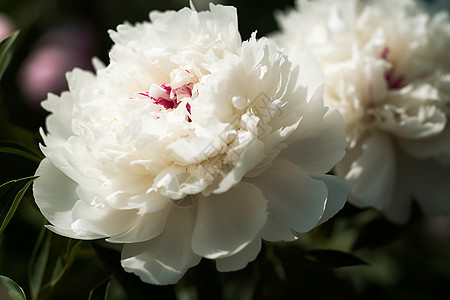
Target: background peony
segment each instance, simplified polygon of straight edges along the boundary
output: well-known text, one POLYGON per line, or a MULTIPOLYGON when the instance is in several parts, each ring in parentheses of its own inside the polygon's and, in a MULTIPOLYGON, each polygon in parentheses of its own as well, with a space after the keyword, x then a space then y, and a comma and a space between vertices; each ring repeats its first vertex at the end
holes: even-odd
POLYGON ((447 121, 450 111, 450 58, 448 51, 450 44, 450 23, 446 11, 430 15, 412 0, 390 1, 359 1, 355 0, 337 1, 322 0, 318 1, 297 1, 297 9, 276 15, 282 30, 275 38, 295 56, 307 51, 316 55, 324 71, 326 84, 324 98, 327 105, 338 108, 344 116, 349 147, 345 159, 336 166, 336 173, 351 185, 349 201, 357 206, 372 207, 382 211, 391 221, 403 223, 409 218, 412 199, 416 199, 423 212, 431 215, 449 213, 450 209, 448 177, 450 179, 450 128, 447 121))
POLYGON ((332 216, 344 205, 348 191, 345 183, 333 176, 325 175, 343 156, 346 144, 344 124, 338 111, 328 112, 322 101, 323 80, 318 67, 312 60, 298 60, 292 65, 270 40, 253 36, 243 43, 237 29, 237 18, 235 8, 211 5, 210 11, 199 12, 186 8, 179 11, 151 12, 149 21, 134 25, 125 23, 109 33, 115 44, 110 53, 110 64, 106 67, 96 60, 97 75, 77 69, 67 75, 70 91, 58 96, 50 94, 42 106, 51 113, 46 122, 48 134, 42 133, 45 145, 42 149, 46 157, 39 166, 33 190, 37 205, 51 224, 47 227, 58 234, 80 239, 106 238, 110 243, 123 243, 122 264, 126 271, 137 273, 145 282, 159 284, 176 283, 189 268, 197 264, 202 257, 215 260, 219 271, 230 271, 242 268, 259 253, 262 238, 270 241, 295 240, 298 233, 308 231, 332 216))

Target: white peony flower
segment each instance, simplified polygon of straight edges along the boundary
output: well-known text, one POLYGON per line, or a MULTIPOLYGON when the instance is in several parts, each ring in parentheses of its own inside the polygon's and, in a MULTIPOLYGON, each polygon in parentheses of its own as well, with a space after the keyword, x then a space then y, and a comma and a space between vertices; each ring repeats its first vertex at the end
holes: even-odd
POLYGON ((79 239, 94 239, 105 238, 112 243, 123 243, 122 264, 126 271, 136 273, 144 281, 156 284, 175 284, 189 268, 199 263, 202 257, 216 260, 218 271, 229 271, 243 268, 258 255, 262 238, 271 241, 294 241, 299 233, 308 231, 332 216, 345 204, 349 186, 335 176, 325 175, 344 155, 346 146, 344 123, 338 111, 328 112, 322 100, 323 79, 318 65, 309 59, 294 64, 267 38, 256 39, 255 34, 247 41, 242 41, 237 29, 237 14, 233 7, 210 5, 210 11, 200 12, 186 8, 176 11, 150 12, 150 21, 135 25, 123 24, 109 34, 115 43, 110 54, 110 64, 104 68, 96 61, 97 75, 77 69, 67 75, 70 90, 59 97, 51 94, 42 106, 51 113, 46 122, 48 133, 41 132, 46 146, 41 149, 46 157, 38 167, 34 191, 37 204, 50 223, 49 229, 62 235, 79 239))
POLYGON ((410 213, 411 199, 415 198, 425 214, 450 213, 450 186, 447 181, 450 176, 450 126, 446 123, 450 112, 450 57, 447 52, 450 47, 450 24, 448 14, 443 11, 431 16, 412 0, 387 1, 329 0, 309 1, 299 0, 296 9, 276 16, 283 31, 274 37, 293 56, 306 52, 314 54, 323 68, 325 80, 325 104, 339 109, 344 116, 349 146, 344 160, 337 165, 336 172, 351 185, 349 201, 361 207, 373 207, 384 212, 389 219, 395 222, 406 222, 410 213))

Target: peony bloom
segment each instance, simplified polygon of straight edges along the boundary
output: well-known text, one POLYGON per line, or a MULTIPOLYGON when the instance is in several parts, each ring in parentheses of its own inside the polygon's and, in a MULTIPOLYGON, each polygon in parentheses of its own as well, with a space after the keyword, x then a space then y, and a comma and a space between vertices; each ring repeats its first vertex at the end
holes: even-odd
POLYGON ((325 175, 344 155, 346 145, 344 123, 338 111, 328 113, 322 98, 323 81, 318 65, 307 59, 295 65, 267 38, 256 39, 255 35, 243 43, 238 32, 236 10, 232 7, 210 5, 210 11, 200 12, 186 8, 176 11, 150 12, 150 21, 134 25, 124 24, 109 33, 115 43, 110 53, 110 63, 106 67, 95 61, 96 75, 77 69, 68 74, 69 90, 59 97, 51 94, 42 106, 51 113, 46 122, 47 134, 41 133, 46 146, 41 149, 46 157, 39 166, 34 191, 36 203, 50 223, 49 229, 62 235, 79 239, 94 239, 105 238, 112 243, 123 243, 122 264, 125 270, 139 275, 143 281, 156 284, 175 284, 189 268, 199 263, 202 257, 215 260, 218 271, 229 271, 243 268, 258 255, 262 238, 271 241, 294 241, 299 233, 308 231, 332 216, 345 204, 348 186, 337 177, 325 175))
POLYGON ((412 199, 416 199, 424 214, 450 213, 450 186, 447 181, 450 176, 450 128, 447 121, 450 111, 450 31, 449 16, 444 11, 430 16, 412 0, 390 1, 360 1, 356 0, 334 1, 329 0, 309 1, 297 1, 298 9, 276 16, 283 31, 274 37, 294 56, 306 51, 315 54, 324 71, 325 85, 324 100, 326 105, 339 109, 344 116, 349 144, 345 158, 336 166, 336 173, 351 185, 349 202, 361 207, 373 207, 382 211, 393 222, 405 222, 409 217, 412 199))

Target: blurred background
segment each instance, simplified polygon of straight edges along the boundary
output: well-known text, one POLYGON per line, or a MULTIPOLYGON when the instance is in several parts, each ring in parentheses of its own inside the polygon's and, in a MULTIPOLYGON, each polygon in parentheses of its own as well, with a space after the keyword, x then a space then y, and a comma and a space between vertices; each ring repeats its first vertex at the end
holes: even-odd
MULTIPOLYGON (((418 214, 405 226, 396 226, 388 223, 377 212, 369 210, 364 211, 347 206, 332 220, 300 238, 296 243, 265 244, 257 260, 241 271, 222 274, 215 271, 214 263, 206 260, 192 270, 175 287, 154 287, 143 284, 133 275, 124 273, 118 266, 119 254, 101 242, 84 242, 80 244, 41 230, 45 221, 36 209, 31 195, 27 194, 0 241, 0 274, 10 277, 21 286, 30 299, 88 299, 90 291, 106 280, 112 279, 107 299, 320 299, 450 299, 450 219, 445 217, 425 219, 418 214), (37 297, 33 291, 36 266, 44 265, 39 285, 51 284, 37 297), (63 275, 56 282, 54 274, 63 270, 63 275), (70 251, 76 248, 75 255, 70 251)), ((148 20, 148 13, 152 10, 178 9, 189 5, 189 1, 173 0, 156 1, 138 0, 0 0, 0 41, 17 29, 21 32, 15 44, 14 56, 0 83, 0 138, 8 138, 11 133, 26 136, 34 148, 40 140, 37 131, 43 125, 46 113, 39 105, 49 92, 58 94, 67 88, 65 73, 75 67, 91 69, 91 57, 96 56, 108 64, 108 52, 112 45, 107 32, 127 20, 132 23, 148 20)), ((294 0, 257 0, 233 1, 212 1, 237 7, 242 40, 248 39, 253 31, 258 30, 259 37, 278 29, 272 12, 294 6, 294 0)), ((11 180, 33 175, 38 164, 13 155, 0 154, 0 185, 11 180)), ((209 1, 195 0, 197 10, 207 9, 209 1)), ((448 8, 450 1, 440 1, 448 8)))

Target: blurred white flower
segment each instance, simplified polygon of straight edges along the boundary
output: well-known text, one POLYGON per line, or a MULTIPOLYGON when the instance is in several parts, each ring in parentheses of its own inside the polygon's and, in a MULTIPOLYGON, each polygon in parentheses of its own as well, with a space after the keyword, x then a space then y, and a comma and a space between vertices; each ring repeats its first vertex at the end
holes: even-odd
POLYGON ((156 284, 169 284, 177 282, 189 268, 197 264, 202 257, 215 260, 219 271, 239 270, 258 255, 262 238, 270 241, 295 240, 298 233, 308 231, 332 216, 345 204, 349 186, 335 176, 325 175, 344 155, 346 145, 344 123, 338 111, 328 112, 322 100, 323 81, 318 64, 308 59, 294 64, 266 38, 256 39, 255 35, 243 43, 238 31, 236 8, 210 5, 210 11, 199 12, 186 8, 179 11, 151 12, 150 21, 134 25, 124 24, 109 33, 115 44, 110 53, 110 64, 105 67, 96 61, 97 75, 77 69, 67 75, 70 91, 59 96, 50 95, 43 105, 51 114, 46 123, 48 134, 41 133, 46 146, 41 148, 46 157, 39 166, 34 191, 36 203, 51 224, 48 228, 57 233, 79 239, 105 238, 112 243, 125 243, 122 252, 122 264, 126 271, 137 273, 143 281, 156 284))
POLYGON ((450 186, 447 181, 450 176, 450 128, 446 121, 450 111, 450 57, 447 52, 450 47, 450 24, 448 14, 442 11, 431 16, 412 0, 387 1, 329 0, 309 1, 299 0, 296 9, 276 16, 283 31, 274 37, 293 56, 306 52, 314 54, 323 68, 325 80, 325 104, 339 109, 344 116, 349 145, 345 159, 335 167, 337 174, 348 181, 351 187, 349 201, 361 207, 373 207, 384 212, 391 221, 404 222, 409 218, 412 197, 416 200, 425 214, 450 213, 450 186))

